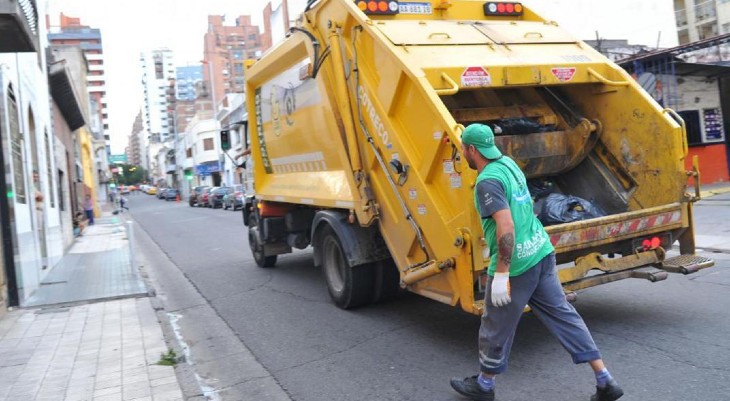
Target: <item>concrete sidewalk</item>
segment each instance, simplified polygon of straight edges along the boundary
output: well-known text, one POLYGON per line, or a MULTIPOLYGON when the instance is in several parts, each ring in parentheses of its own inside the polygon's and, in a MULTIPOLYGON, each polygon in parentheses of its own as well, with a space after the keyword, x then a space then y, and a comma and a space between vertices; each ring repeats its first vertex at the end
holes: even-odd
POLYGON ((130 262, 127 234, 121 219, 107 212, 77 240, 62 260, 48 275, 49 279, 31 298, 33 307, 9 311, 0 321, 0 400, 64 400, 68 401, 97 400, 184 400, 173 366, 157 365, 168 350, 160 324, 135 265, 130 262))

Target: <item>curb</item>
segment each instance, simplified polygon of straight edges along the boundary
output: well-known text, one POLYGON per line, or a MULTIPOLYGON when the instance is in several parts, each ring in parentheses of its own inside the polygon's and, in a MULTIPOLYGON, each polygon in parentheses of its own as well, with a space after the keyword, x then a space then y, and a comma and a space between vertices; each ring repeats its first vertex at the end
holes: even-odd
POLYGON ((710 190, 705 190, 700 192, 700 195, 702 199, 708 198, 717 195, 728 193, 730 193, 730 186, 726 187, 720 188, 718 188, 710 190))

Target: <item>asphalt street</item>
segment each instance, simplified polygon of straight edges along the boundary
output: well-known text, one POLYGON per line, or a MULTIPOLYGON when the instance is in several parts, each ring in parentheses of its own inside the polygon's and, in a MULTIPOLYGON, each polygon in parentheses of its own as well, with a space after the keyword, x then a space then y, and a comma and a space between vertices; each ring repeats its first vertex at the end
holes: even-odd
MULTIPOLYGON (((476 344, 479 318, 448 306, 409 293, 393 301, 350 311, 340 310, 330 302, 322 273, 314 267, 310 249, 281 257, 276 268, 259 269, 252 260, 240 212, 188 207, 187 203, 166 202, 144 194, 130 196, 128 204, 138 228, 143 229, 201 297, 201 303, 224 322, 235 336, 236 345, 246 349, 292 400, 300 401, 361 400, 462 400, 448 385, 449 377, 473 375, 477 370, 476 344)), ((582 291, 575 306, 587 322, 610 370, 627 392, 623 400, 660 401, 720 401, 730 399, 730 254, 713 253, 717 266, 689 276, 673 275, 658 284, 634 278, 582 291)), ((497 399, 503 401, 557 401, 588 400, 594 389, 594 377, 588 366, 572 364, 569 356, 533 315, 524 315, 515 340, 508 372, 497 379, 497 399)), ((698 232, 727 235, 730 230, 730 195, 704 201, 697 209, 698 232)), ((226 368, 198 373, 214 388, 218 378, 209 376, 237 370, 224 346, 216 347, 215 328, 201 328, 212 332, 206 337, 208 358, 226 368)), ((177 288, 164 281, 165 274, 159 274, 157 283, 172 299, 177 288)), ((178 304, 176 313, 184 316, 187 308, 178 304)), ((220 391, 221 399, 234 399, 220 391)))

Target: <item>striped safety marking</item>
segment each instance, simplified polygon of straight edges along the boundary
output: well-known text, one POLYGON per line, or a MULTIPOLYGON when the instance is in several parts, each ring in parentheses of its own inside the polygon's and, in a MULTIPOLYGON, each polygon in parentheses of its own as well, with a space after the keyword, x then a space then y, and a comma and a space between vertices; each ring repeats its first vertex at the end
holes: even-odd
POLYGON ((561 247, 576 243, 600 241, 609 238, 623 236, 632 233, 647 230, 661 226, 674 224, 680 222, 682 216, 680 211, 674 211, 645 217, 588 228, 581 230, 571 231, 563 233, 554 234, 550 236, 552 244, 556 247, 561 247))
POLYGON ((271 159, 271 164, 275 173, 289 173, 304 172, 327 171, 327 166, 322 153, 323 152, 312 152, 314 153, 309 153, 286 156, 271 159))

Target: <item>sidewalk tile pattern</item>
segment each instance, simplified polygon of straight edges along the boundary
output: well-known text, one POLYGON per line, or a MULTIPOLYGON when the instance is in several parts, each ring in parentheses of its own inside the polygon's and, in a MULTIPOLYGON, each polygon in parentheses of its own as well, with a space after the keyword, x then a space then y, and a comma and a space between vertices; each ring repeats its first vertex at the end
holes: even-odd
POLYGON ((159 323, 148 298, 118 300, 63 308, 39 310, 18 310, 9 312, 0 322, 0 400, 54 400, 58 401, 131 400, 182 400, 183 398, 173 367, 156 365, 163 353, 167 350, 159 323))
POLYGON ((40 287, 22 306, 31 306, 48 305, 88 300, 93 300, 127 296, 146 295, 147 289, 137 269, 133 268, 129 260, 129 252, 127 248, 121 248, 114 250, 91 253, 69 253, 59 262, 42 282, 40 287))

